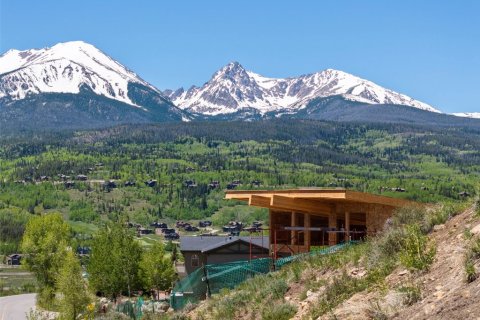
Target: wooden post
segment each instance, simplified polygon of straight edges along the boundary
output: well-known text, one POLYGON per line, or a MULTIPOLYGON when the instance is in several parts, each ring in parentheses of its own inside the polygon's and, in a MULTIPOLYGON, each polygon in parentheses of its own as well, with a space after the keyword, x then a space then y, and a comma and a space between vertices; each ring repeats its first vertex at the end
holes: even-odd
MULTIPOLYGON (((297 212, 293 211, 291 213, 291 226, 294 227, 296 226, 296 213, 297 212)), ((295 235, 296 231, 292 230, 291 233, 291 245, 295 245, 297 241, 295 235)))
MULTIPOLYGON (((337 214, 336 210, 332 210, 330 213, 329 218, 329 228, 337 229, 337 214)), ((329 232, 329 245, 331 246, 337 244, 337 233, 333 232, 329 232)))
POLYGON ((348 242, 350 239, 350 213, 349 211, 345 211, 345 242, 348 242))
POLYGON ((272 214, 272 210, 270 208, 269 211, 269 236, 268 234, 269 240, 269 249, 271 250, 274 243, 274 239, 273 234, 274 223, 272 214))
POLYGON ((309 229, 311 226, 310 215, 309 213, 305 213, 304 216, 304 226, 306 229, 304 235, 304 244, 306 247, 307 248, 307 252, 310 252, 311 238, 311 232, 309 229))

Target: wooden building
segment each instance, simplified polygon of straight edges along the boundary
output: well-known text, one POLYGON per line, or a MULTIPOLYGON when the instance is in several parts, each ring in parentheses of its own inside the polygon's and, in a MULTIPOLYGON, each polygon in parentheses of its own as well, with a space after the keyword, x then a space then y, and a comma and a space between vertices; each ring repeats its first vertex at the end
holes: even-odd
POLYGON ((337 244, 346 240, 359 240, 368 235, 372 235, 383 229, 386 222, 396 208, 415 204, 406 200, 342 189, 293 189, 291 190, 227 190, 225 198, 246 201, 248 205, 269 208, 269 220, 270 232, 269 236, 270 250, 275 256, 282 256, 306 252, 318 247, 337 244))
POLYGON ((248 260, 267 257, 269 256, 269 242, 268 237, 231 237, 209 236, 182 236, 180 239, 180 250, 184 256, 186 272, 189 274, 198 268, 208 264, 215 264, 248 260))

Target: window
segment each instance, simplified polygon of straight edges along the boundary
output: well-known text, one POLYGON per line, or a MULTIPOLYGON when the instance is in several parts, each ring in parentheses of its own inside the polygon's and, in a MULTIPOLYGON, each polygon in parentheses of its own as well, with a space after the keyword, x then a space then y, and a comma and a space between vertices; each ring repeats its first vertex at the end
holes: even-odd
POLYGON ((191 266, 194 267, 198 267, 199 265, 199 258, 197 254, 193 254, 195 255, 192 255, 191 260, 191 266))

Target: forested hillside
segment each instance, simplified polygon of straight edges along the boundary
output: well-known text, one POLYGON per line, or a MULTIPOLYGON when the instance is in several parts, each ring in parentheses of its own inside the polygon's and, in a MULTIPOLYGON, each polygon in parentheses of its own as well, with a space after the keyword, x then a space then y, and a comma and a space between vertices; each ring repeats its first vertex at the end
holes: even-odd
POLYGON ((25 223, 29 215, 52 211, 61 212, 70 222, 76 234, 90 234, 108 220, 127 220, 145 225, 160 219, 171 221, 181 219, 186 220, 210 217, 217 225, 236 218, 256 220, 264 218, 267 212, 223 200, 225 189, 320 187, 340 187, 426 202, 460 199, 474 194, 480 168, 480 131, 459 128, 441 129, 404 125, 359 124, 293 120, 259 122, 218 122, 123 126, 91 131, 51 133, 27 133, 1 137, 0 152, 0 210, 2 253, 15 252, 25 223))

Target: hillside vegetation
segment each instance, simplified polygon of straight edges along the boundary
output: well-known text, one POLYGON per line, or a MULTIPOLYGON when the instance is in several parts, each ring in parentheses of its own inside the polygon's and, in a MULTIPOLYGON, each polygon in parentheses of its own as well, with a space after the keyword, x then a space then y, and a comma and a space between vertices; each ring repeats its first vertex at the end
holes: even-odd
POLYGON ((254 277, 232 290, 225 290, 197 306, 191 306, 183 313, 183 317, 193 319, 380 319, 468 319, 480 311, 478 284, 476 280, 479 265, 478 254, 473 257, 472 252, 478 252, 480 221, 477 204, 472 202, 454 205, 439 205, 429 209, 407 208, 398 211, 383 233, 358 245, 353 245, 343 251, 327 256, 308 257, 303 260, 293 262, 278 272, 254 277), (472 271, 468 269, 468 261, 472 262, 472 271))

